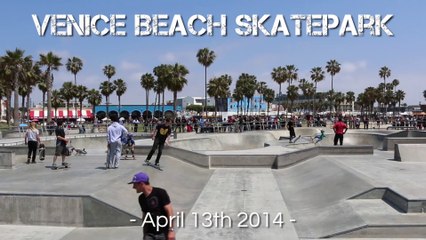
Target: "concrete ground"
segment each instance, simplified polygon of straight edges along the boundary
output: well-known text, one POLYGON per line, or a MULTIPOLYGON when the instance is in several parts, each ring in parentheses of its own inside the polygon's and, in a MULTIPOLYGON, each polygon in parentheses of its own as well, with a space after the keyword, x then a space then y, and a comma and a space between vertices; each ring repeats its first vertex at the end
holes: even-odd
MULTIPOLYGON (((165 188, 170 195, 175 212, 185 215, 184 224, 176 227, 178 239, 315 239, 327 237, 363 239, 388 238, 399 239, 414 238, 422 239, 426 234, 426 216, 423 212, 405 213, 391 204, 376 196, 368 198, 353 198, 359 195, 377 189, 390 189, 409 201, 422 202, 426 200, 425 178, 426 162, 393 162, 394 151, 383 151, 376 149, 373 155, 354 155, 348 156, 322 155, 284 169, 275 170, 268 168, 224 168, 208 169, 194 166, 172 156, 163 156, 161 162, 164 172, 141 165, 147 155, 137 155, 135 160, 122 160, 119 169, 108 170, 104 168, 105 156, 105 145, 91 142, 89 136, 82 142, 87 141, 87 156, 72 156, 68 159, 72 164, 71 169, 57 170, 50 170, 52 156, 48 156, 45 161, 28 165, 23 162, 18 162, 13 170, 0 170, 0 195, 24 195, 28 196, 55 195, 64 197, 88 195, 135 218, 141 214, 137 201, 137 194, 128 183, 135 172, 144 171, 150 175, 152 185, 165 188)), ((70 240, 89 239, 93 240, 126 239, 141 239, 141 227, 131 222, 127 226, 115 227, 88 227, 51 224, 28 225, 18 221, 12 223, 0 222, 0 239, 21 240, 27 239, 70 240)), ((230 151, 234 154, 250 151, 256 152, 259 146, 255 143, 252 149, 240 150, 220 150, 222 142, 207 140, 203 150, 197 139, 209 137, 209 134, 179 134, 177 140, 189 138, 193 140, 196 151, 230 151)), ((215 138, 244 145, 248 144, 241 135, 217 134, 215 138)), ((357 135, 353 140, 348 134, 347 143, 358 142, 363 138, 357 135)), ((138 145, 152 145, 152 140, 137 140, 138 145)), ((8 213, 5 204, 0 203, 0 213, 8 213)), ((14 139, 0 139, 0 142, 13 143, 14 139)), ((262 141, 272 141, 269 137, 262 137, 262 141)), ((271 133, 276 137, 287 133, 271 133)), ((261 151, 268 151, 267 147, 261 151)))

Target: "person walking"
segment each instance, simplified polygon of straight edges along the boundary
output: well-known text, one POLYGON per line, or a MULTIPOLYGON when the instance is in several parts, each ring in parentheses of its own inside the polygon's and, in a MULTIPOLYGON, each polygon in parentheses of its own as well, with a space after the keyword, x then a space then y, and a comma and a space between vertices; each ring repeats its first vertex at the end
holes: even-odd
POLYGON ((289 131, 290 139, 289 137, 289 141, 290 143, 294 142, 292 141, 296 136, 294 126, 295 124, 293 118, 290 118, 288 123, 287 126, 287 127, 289 131))
POLYGON ((132 180, 127 184, 132 184, 137 193, 141 193, 138 199, 142 212, 143 240, 175 240, 175 234, 173 226, 173 208, 167 191, 161 188, 151 186, 148 175, 142 171, 133 176, 132 180), (159 221, 149 221, 149 219, 156 219, 159 221), (158 222, 158 226, 154 225, 158 222))
POLYGON ((112 122, 110 126, 108 126, 107 133, 107 151, 106 168, 108 169, 112 168, 115 169, 119 167, 119 162, 121 157, 122 145, 122 139, 126 137, 128 133, 127 129, 122 125, 118 123, 119 119, 117 114, 111 114, 110 118, 112 122))
POLYGON ((333 129, 333 130, 335 134, 334 141, 334 145, 337 145, 338 141, 340 142, 340 145, 343 145, 343 135, 346 133, 347 129, 348 129, 346 124, 342 121, 342 117, 339 117, 337 122, 334 124, 333 129))
POLYGON ((68 141, 69 140, 65 138, 65 131, 63 126, 63 122, 60 120, 58 120, 57 125, 55 130, 56 140, 56 144, 55 153, 53 158, 52 169, 57 169, 56 161, 58 156, 61 156, 62 160, 62 166, 66 168, 68 167, 68 163, 65 161, 67 153, 66 144, 67 146, 68 141))
POLYGON ((159 166, 160 156, 161 158, 163 148, 165 143, 169 144, 169 140, 171 132, 171 121, 168 117, 163 124, 159 124, 157 125, 152 135, 152 138, 154 141, 153 145, 145 161, 145 162, 149 162, 152 156, 158 148, 158 151, 155 163, 156 166, 159 166))
POLYGON ((26 131, 24 140, 26 145, 28 145, 28 149, 27 164, 33 163, 33 164, 36 163, 35 158, 36 160, 36 155, 38 146, 40 142, 39 132, 38 129, 37 129, 34 121, 30 121, 30 126, 26 131))

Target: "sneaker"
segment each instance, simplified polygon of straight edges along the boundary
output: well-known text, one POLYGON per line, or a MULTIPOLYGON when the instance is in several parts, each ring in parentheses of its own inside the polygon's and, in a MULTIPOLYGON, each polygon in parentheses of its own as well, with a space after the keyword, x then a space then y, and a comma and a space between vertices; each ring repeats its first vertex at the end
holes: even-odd
POLYGON ((145 162, 148 163, 151 161, 148 159, 146 159, 145 162))
POLYGON ((32 161, 31 164, 36 164, 36 161, 32 161))
POLYGON ((55 163, 51 165, 53 166, 50 168, 54 169, 57 169, 58 168, 56 164, 55 163))
POLYGON ((63 166, 66 168, 68 168, 69 164, 67 162, 63 162, 62 165, 63 166))
POLYGON ((153 164, 157 167, 160 167, 160 164, 158 163, 153 164))

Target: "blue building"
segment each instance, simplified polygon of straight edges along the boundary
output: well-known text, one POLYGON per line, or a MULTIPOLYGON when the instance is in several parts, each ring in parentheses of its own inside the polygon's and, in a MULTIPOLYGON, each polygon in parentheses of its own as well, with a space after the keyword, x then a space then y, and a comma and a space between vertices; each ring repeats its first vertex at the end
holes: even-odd
MULTIPOLYGON (((148 116, 150 118, 154 117, 158 118, 162 118, 162 106, 148 105, 148 109, 146 105, 121 105, 119 110, 119 105, 109 105, 109 112, 117 114, 119 113, 119 116, 127 119, 132 118, 132 119, 139 118, 148 116)), ((106 117, 106 105, 100 105, 95 107, 95 115, 98 119, 102 119, 106 117)), ((173 106, 165 105, 164 108, 164 115, 167 117, 173 117, 173 106)), ((181 106, 177 106, 176 112, 182 110, 181 106)))
POLYGON ((248 112, 256 113, 259 112, 266 112, 267 110, 267 104, 261 96, 255 94, 249 104, 248 99, 244 97, 243 100, 239 101, 240 102, 234 101, 236 100, 232 98, 228 98, 228 102, 227 106, 228 112, 230 112, 234 113, 238 112, 242 115, 242 112, 246 112, 248 106, 248 112), (238 110, 237 112, 237 108, 239 108, 238 110))

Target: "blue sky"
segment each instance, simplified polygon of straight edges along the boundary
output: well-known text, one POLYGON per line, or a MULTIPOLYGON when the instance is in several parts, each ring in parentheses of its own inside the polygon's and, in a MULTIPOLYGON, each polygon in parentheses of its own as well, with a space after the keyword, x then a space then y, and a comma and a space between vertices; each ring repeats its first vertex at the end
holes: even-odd
MULTIPOLYGON (((122 78, 128 83, 128 91, 122 98, 123 104, 145 104, 145 92, 140 85, 140 77, 160 64, 171 64, 178 63, 186 66, 190 72, 187 76, 188 84, 177 96, 204 96, 204 68, 197 62, 196 54, 199 49, 206 47, 216 52, 216 59, 208 70, 209 78, 226 74, 232 75, 233 81, 232 90, 240 73, 248 73, 257 76, 258 81, 264 81, 278 93, 278 85, 271 78, 270 72, 275 67, 293 64, 299 69, 299 78, 309 79, 309 71, 314 67, 325 67, 327 61, 335 59, 342 64, 342 71, 335 76, 334 89, 342 92, 353 91, 358 94, 370 86, 376 86, 383 81, 378 74, 380 67, 387 66, 393 72, 388 80, 398 79, 400 83, 398 88, 406 91, 406 104, 417 104, 424 101, 422 94, 426 88, 423 71, 426 53, 426 34, 423 30, 425 22, 423 12, 426 7, 426 1, 420 0, 353 0, 302 0, 294 1, 280 0, 245 1, 241 0, 221 1, 196 1, 192 0, 178 1, 167 0, 147 1, 121 0, 75 0, 71 1, 53 0, 28 1, 16 0, 3 3, 0 12, 0 55, 4 54, 6 50, 22 49, 35 59, 39 59, 39 54, 51 51, 62 58, 63 65, 67 59, 74 56, 81 58, 84 64, 83 69, 77 76, 77 83, 98 89, 100 82, 107 80, 102 71, 103 66, 110 64, 116 67, 116 74, 113 79, 122 78), (361 37, 354 37, 348 34, 344 37, 338 36, 338 30, 331 30, 329 37, 320 37, 306 36, 304 24, 301 37, 294 36, 294 24, 290 19, 290 14, 335 14, 342 20, 345 14, 350 14, 356 18, 360 14, 394 14, 393 19, 386 24, 395 36, 389 37, 382 33, 381 37, 370 36, 368 32, 361 37), (97 15, 126 14, 126 25, 127 37, 108 36, 72 37, 50 36, 50 25, 45 37, 38 36, 31 14, 36 14, 42 19, 45 14, 72 14, 77 18, 79 14, 97 15), (133 35, 133 19, 135 14, 167 14, 171 17, 179 13, 185 21, 191 16, 197 14, 206 15, 212 13, 216 21, 221 14, 226 14, 228 35, 221 37, 218 29, 214 30, 214 36, 191 36, 183 37, 178 33, 172 37, 161 37, 157 36, 137 37, 133 35), (278 14, 284 15, 292 36, 286 37, 280 35, 273 37, 257 36, 238 36, 235 32, 235 17, 241 14, 256 15, 270 14, 272 18, 265 25, 267 29, 271 28, 274 17, 278 14)), ((73 80, 73 75, 63 66, 55 75, 54 87, 59 88, 63 82, 73 80)), ((319 91, 330 90, 330 76, 326 73, 326 79, 317 85, 319 91)), ((42 100, 37 89, 32 96, 36 104, 42 100)), ((114 94, 111 98, 113 103, 118 103, 114 94)), ((165 94, 168 99, 172 98, 171 94, 165 94)))

